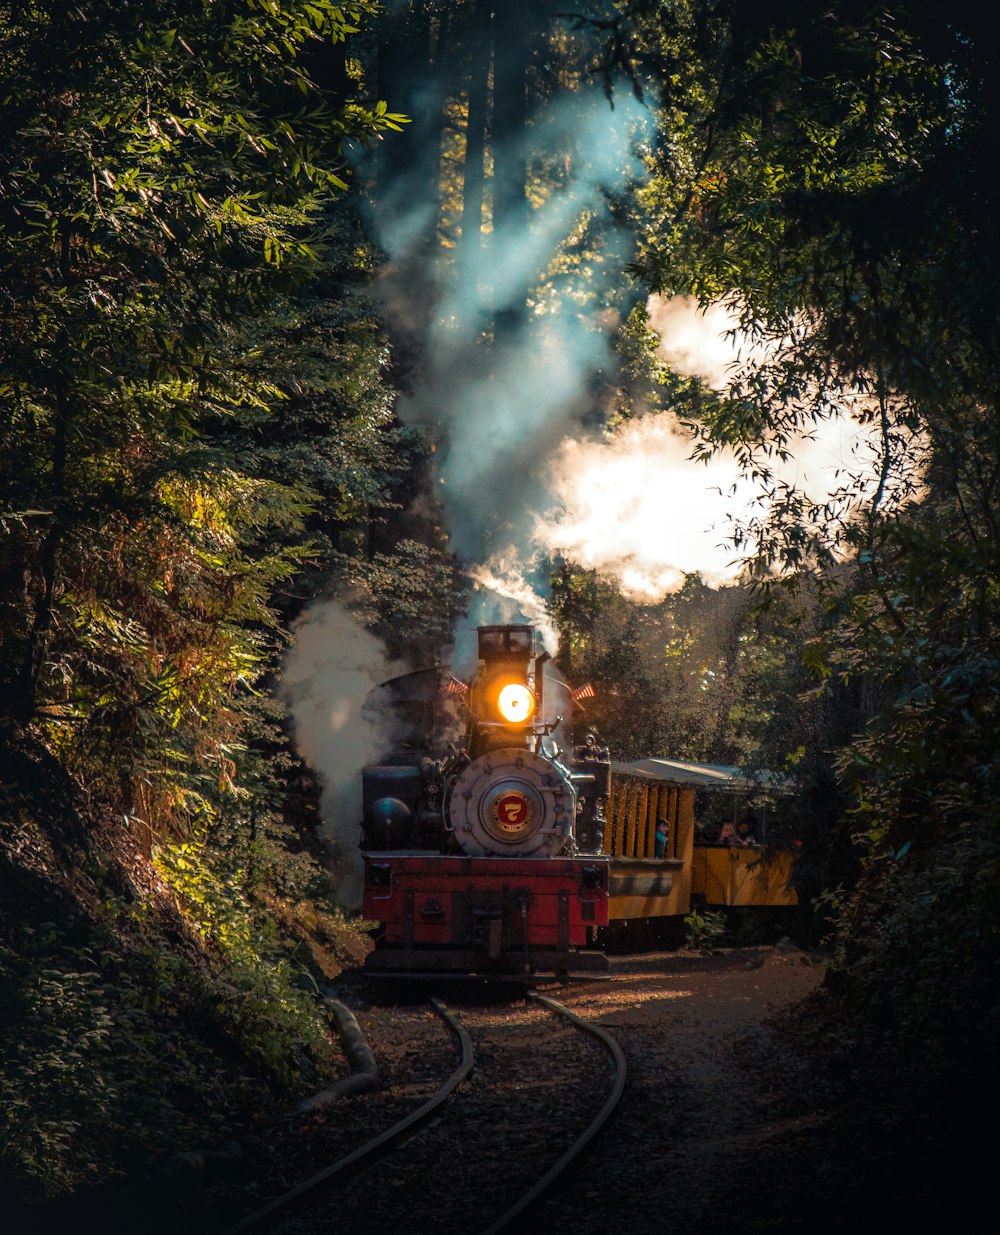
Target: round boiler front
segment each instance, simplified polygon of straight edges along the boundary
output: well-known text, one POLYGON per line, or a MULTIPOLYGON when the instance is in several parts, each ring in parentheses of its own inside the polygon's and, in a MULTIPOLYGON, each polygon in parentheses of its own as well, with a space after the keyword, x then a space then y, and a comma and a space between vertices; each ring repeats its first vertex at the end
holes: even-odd
POLYGON ((575 793, 566 771, 556 764, 526 749, 499 749, 484 754, 466 766, 451 787, 447 810, 449 825, 462 850, 471 856, 553 856, 563 849, 571 833, 576 804, 575 793))

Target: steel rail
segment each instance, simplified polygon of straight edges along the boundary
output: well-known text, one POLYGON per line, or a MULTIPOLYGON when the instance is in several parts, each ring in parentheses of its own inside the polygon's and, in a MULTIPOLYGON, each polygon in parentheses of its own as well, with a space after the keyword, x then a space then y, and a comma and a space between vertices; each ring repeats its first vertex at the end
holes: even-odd
POLYGON ((462 1050, 461 1064, 429 1100, 406 1117, 379 1135, 226 1229, 222 1235, 237 1235, 255 1226, 321 1185, 350 1170, 370 1163, 378 1158, 406 1134, 427 1120, 465 1078, 473 1067, 473 1050, 471 1038, 465 1027, 437 998, 430 1000, 435 1009, 448 1024, 458 1037, 462 1050))
POLYGON ((560 1003, 535 991, 528 991, 528 997, 534 999, 599 1039, 609 1051, 615 1063, 615 1075, 611 1092, 597 1115, 579 1137, 545 1175, 509 1209, 486 1230, 482 1235, 497 1235, 534 1203, 591 1142, 615 1109, 623 1093, 627 1074, 627 1067, 623 1052, 617 1042, 600 1026, 581 1018, 560 1003))

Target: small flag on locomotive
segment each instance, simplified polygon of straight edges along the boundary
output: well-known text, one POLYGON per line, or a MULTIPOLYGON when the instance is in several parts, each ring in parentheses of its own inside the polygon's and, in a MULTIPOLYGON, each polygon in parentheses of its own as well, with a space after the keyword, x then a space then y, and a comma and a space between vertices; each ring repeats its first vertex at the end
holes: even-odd
POLYGON ((478 632, 479 668, 468 683, 435 669, 386 684, 393 740, 386 762, 363 769, 362 847, 365 865, 364 915, 380 924, 376 943, 365 970, 380 974, 467 973, 525 976, 532 974, 603 970, 607 959, 593 946, 598 929, 608 922, 609 859, 603 852, 604 805, 610 789, 608 753, 593 742, 568 753, 559 748, 560 729, 572 705, 572 691, 551 672, 549 653, 535 648, 535 631, 530 625, 481 626, 478 632))

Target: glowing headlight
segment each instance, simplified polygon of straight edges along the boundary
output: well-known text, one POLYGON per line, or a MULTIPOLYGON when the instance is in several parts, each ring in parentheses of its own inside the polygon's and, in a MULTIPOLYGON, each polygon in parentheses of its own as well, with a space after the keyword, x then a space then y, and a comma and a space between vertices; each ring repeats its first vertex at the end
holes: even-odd
POLYGON ((525 685, 518 683, 510 683, 501 690, 498 700, 499 710, 504 719, 510 723, 516 723, 526 721, 532 716, 535 706, 535 700, 531 691, 525 685))

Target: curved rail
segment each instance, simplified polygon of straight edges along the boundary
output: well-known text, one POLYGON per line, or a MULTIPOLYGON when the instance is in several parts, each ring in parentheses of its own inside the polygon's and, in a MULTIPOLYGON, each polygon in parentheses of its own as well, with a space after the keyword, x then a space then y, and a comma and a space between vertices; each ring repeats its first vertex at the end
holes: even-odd
POLYGON ((431 1003, 459 1038, 462 1050, 462 1059, 460 1065, 428 1101, 392 1127, 226 1229, 223 1235, 236 1235, 257 1225, 306 1194, 335 1177, 376 1159, 408 1132, 422 1123, 445 1101, 471 1070, 473 1062, 472 1042, 467 1030, 438 999, 432 999, 431 1003))
POLYGON ((627 1067, 623 1052, 618 1044, 602 1027, 581 1018, 560 1003, 534 991, 528 991, 528 997, 536 1000, 599 1039, 607 1048, 615 1063, 615 1075, 612 1090, 598 1114, 585 1130, 545 1175, 507 1211, 482 1234, 494 1235, 503 1230, 540 1197, 555 1180, 582 1152, 593 1139, 616 1107, 623 1093, 627 1072, 627 1067))

